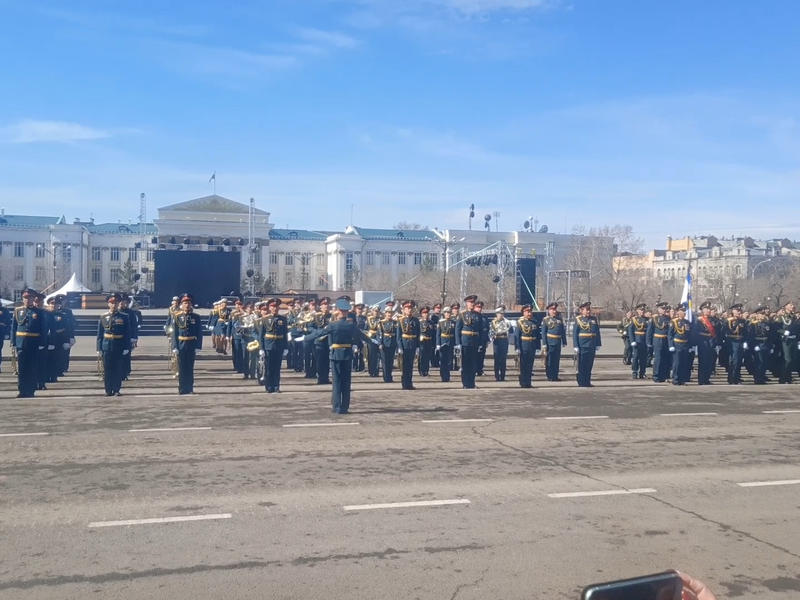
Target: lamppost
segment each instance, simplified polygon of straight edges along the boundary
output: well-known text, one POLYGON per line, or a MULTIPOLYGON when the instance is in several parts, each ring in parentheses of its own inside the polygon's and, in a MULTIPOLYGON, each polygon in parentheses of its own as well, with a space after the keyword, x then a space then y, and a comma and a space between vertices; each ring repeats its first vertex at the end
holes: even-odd
POLYGON ((755 279, 755 273, 758 267, 766 263, 768 263, 772 261, 776 257, 772 257, 761 261, 756 264, 751 271, 750 278, 751 279, 755 279))
POLYGON ((448 247, 456 243, 462 242, 466 238, 462 237, 454 240, 449 240, 449 236, 445 233, 440 240, 432 240, 443 249, 442 279, 441 296, 441 301, 443 306, 445 305, 447 296, 447 273, 449 269, 448 260, 449 255, 448 251, 448 247))

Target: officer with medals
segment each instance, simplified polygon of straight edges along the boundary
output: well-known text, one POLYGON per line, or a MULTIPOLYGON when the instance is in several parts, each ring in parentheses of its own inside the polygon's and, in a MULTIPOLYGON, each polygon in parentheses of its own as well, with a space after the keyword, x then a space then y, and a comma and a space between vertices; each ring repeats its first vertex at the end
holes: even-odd
POLYGON ((775 322, 777 326, 776 332, 780 337, 783 360, 779 381, 784 384, 788 384, 792 383, 792 379, 793 371, 800 369, 799 361, 800 353, 800 318, 795 312, 795 303, 790 301, 785 304, 781 312, 780 310, 775 322))
MULTIPOLYGON (((353 365, 353 371, 358 372, 364 372, 366 367, 364 354, 366 348, 362 341, 358 342, 356 351, 354 352, 353 365)), ((357 326, 362 332, 366 330, 366 322, 367 318, 365 312, 365 305, 362 303, 356 303, 353 308, 353 318, 357 326)))
POLYGON ((646 338, 647 347, 652 348, 653 362, 652 377, 654 382, 660 383, 664 382, 668 379, 670 371, 670 358, 668 338, 670 323, 670 319, 667 313, 669 306, 666 302, 659 302, 656 306, 657 314, 653 316, 648 324, 646 338))
POLYGON ((130 296, 125 293, 121 293, 118 311, 123 314, 128 318, 130 326, 130 346, 128 354, 124 355, 123 360, 123 380, 127 380, 131 372, 131 360, 132 350, 138 343, 138 334, 141 315, 139 311, 138 316, 130 309, 130 296))
MULTIPOLYGON (((435 347, 436 335, 436 330, 439 321, 442 317, 442 303, 435 303, 429 317, 432 329, 431 334, 433 338, 435 347)), ((438 350, 434 350, 431 359, 431 366, 434 368, 439 368, 439 354, 438 350)))
POLYGON ((505 306, 501 305, 495 309, 495 317, 489 324, 489 338, 493 344, 493 358, 495 381, 505 381, 507 360, 509 343, 509 335, 512 329, 510 323, 505 317, 505 306))
POLYGON ((175 316, 175 323, 173 335, 174 347, 173 351, 178 357, 178 382, 179 394, 193 394, 194 376, 194 368, 196 352, 202 349, 203 331, 200 317, 193 312, 193 297, 187 293, 180 298, 180 311, 175 316))
POLYGON ((420 323, 419 352, 418 369, 421 376, 426 377, 428 376, 435 352, 436 340, 436 330, 435 326, 430 319, 430 309, 427 305, 420 309, 419 325, 420 323))
POLYGON ((47 347, 48 353, 46 382, 57 382, 59 376, 63 375, 66 368, 66 358, 70 345, 70 339, 74 337, 73 323, 69 316, 63 309, 64 295, 57 295, 48 300, 50 330, 50 339, 47 347))
POLYGON ((729 384, 739 384, 742 382, 741 377, 741 370, 743 362, 744 353, 748 348, 747 340, 748 334, 747 322, 742 316, 743 305, 736 303, 729 308, 731 315, 725 319, 724 328, 724 335, 728 351, 728 375, 727 379, 729 384))
POLYGON ((623 341, 624 348, 623 351, 623 365, 632 365, 632 360, 633 348, 632 348, 628 331, 629 329, 632 313, 628 310, 617 326, 617 330, 623 341))
POLYGON ((228 327, 228 337, 231 347, 232 362, 234 371, 244 376, 247 374, 246 355, 247 351, 245 347, 244 336, 244 329, 246 312, 242 300, 237 298, 234 303, 234 308, 230 316, 228 327))
MULTIPOLYGON (((366 319, 364 332, 367 337, 372 340, 380 340, 381 333, 380 332, 380 313, 377 306, 372 306, 366 319)), ((379 370, 380 352, 375 344, 364 344, 364 350, 366 357, 367 374, 371 377, 377 377, 380 375, 379 370)))
MULTIPOLYGON (((319 336, 314 339, 314 351, 316 366, 317 380, 317 384, 330 384, 330 365, 328 341, 327 336, 319 336)), ((315 314, 314 327, 317 331, 323 329, 332 321, 332 315, 330 311, 331 298, 323 297, 319 303, 319 311, 315 314)))
POLYGON ((0 305, 0 365, 2 362, 2 351, 5 340, 10 338, 12 323, 13 311, 0 305))
POLYGON ((44 351, 48 341, 49 333, 46 316, 43 310, 34 306, 37 291, 27 288, 22 293, 23 304, 14 310, 10 337, 11 346, 16 349, 17 357, 18 383, 18 393, 17 398, 32 398, 37 388, 37 368, 39 360, 39 354, 44 351))
POLYGON ((286 318, 278 313, 280 302, 277 298, 273 298, 261 304, 262 317, 256 328, 260 346, 259 354, 264 361, 265 370, 264 383, 267 393, 275 393, 280 392, 280 376, 283 353, 288 350, 287 345, 288 323, 286 318))
POLYGON ((455 324, 451 316, 451 310, 448 306, 443 312, 437 323, 436 332, 436 349, 439 356, 439 369, 442 382, 449 382, 452 368, 455 328, 455 324))
POLYGON ((558 311, 558 302, 552 302, 546 306, 548 314, 543 319, 541 328, 542 344, 545 355, 546 375, 548 381, 555 382, 561 381, 559 377, 560 360, 562 347, 567 345, 566 330, 566 326, 558 311))
POLYGON ((96 346, 97 353, 102 355, 104 384, 106 396, 121 395, 121 388, 123 377, 123 357, 130 353, 130 324, 127 314, 120 312, 119 307, 121 296, 118 292, 107 296, 108 310, 100 319, 98 323, 96 346))
POLYGON ((751 316, 748 329, 749 335, 748 344, 752 352, 754 384, 763 385, 767 383, 767 370, 769 355, 771 349, 769 341, 771 324, 767 314, 769 310, 767 306, 759 306, 753 312, 751 316))
POLYGON ((573 331, 573 345, 577 358, 577 370, 576 379, 579 387, 593 387, 591 383, 592 368, 597 350, 601 345, 601 340, 599 324, 596 318, 591 315, 591 302, 586 301, 579 306, 580 314, 576 316, 573 331))
POLYGON ((698 385, 711 385, 710 377, 713 373, 714 361, 714 350, 718 333, 715 325, 711 317, 711 311, 712 305, 710 301, 705 301, 700 306, 701 313, 693 324, 693 335, 697 350, 698 372, 698 385))
POLYGON ((474 304, 477 299, 477 295, 469 295, 464 299, 465 305, 465 310, 461 311, 456 321, 455 342, 456 351, 460 349, 462 362, 461 373, 462 387, 466 389, 475 389, 475 378, 477 371, 478 354, 483 338, 483 324, 482 317, 474 311, 474 304))
POLYGON ((37 353, 36 369, 35 367, 36 374, 37 390, 47 390, 46 386, 49 369, 48 366, 50 350, 54 349, 50 347, 49 338, 49 334, 52 324, 52 316, 50 311, 45 309, 45 301, 46 295, 41 292, 37 292, 34 301, 34 307, 41 309, 45 322, 45 328, 48 332, 47 339, 44 350, 37 353))
MULTIPOLYGON (((455 339, 454 337, 452 357, 452 362, 450 367, 450 371, 459 371, 461 367, 461 347, 455 348, 455 339)), ((459 319, 460 311, 460 303, 456 302, 450 305, 450 317, 453 323, 454 328, 459 319)))
POLYGON ((303 318, 298 320, 302 324, 300 334, 302 338, 303 348, 303 361, 305 378, 313 379, 317 379, 317 366, 315 352, 315 347, 313 338, 308 337, 308 334, 314 332, 316 327, 315 323, 316 319, 317 308, 316 299, 310 299, 303 318))
POLYGON ((402 316, 398 319, 397 338, 397 352, 400 358, 401 364, 401 381, 402 389, 407 390, 414 390, 413 381, 414 361, 419 347, 420 329, 420 323, 418 318, 412 314, 414 303, 412 300, 407 300, 402 303, 402 316))
POLYGON ((288 355, 287 360, 287 367, 297 372, 301 372, 303 369, 302 344, 297 342, 294 338, 298 320, 302 312, 303 301, 299 298, 295 298, 286 316, 288 329, 287 336, 288 355))
POLYGON ((476 300, 473 309, 476 314, 480 317, 481 323, 480 332, 481 330, 480 343, 477 354, 476 371, 476 376, 483 376, 486 351, 489 343, 490 320, 488 316, 483 314, 484 302, 480 300, 476 300))
POLYGON ((643 314, 647 308, 646 304, 640 303, 635 307, 636 314, 630 318, 627 330, 628 345, 630 348, 630 363, 632 366, 632 379, 644 379, 648 361, 647 338, 647 329, 648 321, 643 314))
POLYGON ((691 323, 685 319, 687 307, 686 303, 680 303, 675 310, 676 316, 671 320, 668 336, 669 350, 672 355, 672 385, 683 385, 690 380, 690 364, 689 349, 693 344, 691 323))
POLYGON ((398 323, 393 317, 394 301, 389 300, 384 307, 384 318, 380 321, 379 334, 379 347, 381 355, 381 365, 383 373, 383 382, 388 383, 393 383, 393 373, 394 359, 397 348, 397 339, 398 323))
POLYGON ((515 344, 519 358, 519 379, 520 387, 525 388, 531 388, 534 362, 536 353, 541 347, 541 331, 539 326, 532 318, 532 307, 530 304, 522 305, 522 315, 518 320, 515 330, 515 344))

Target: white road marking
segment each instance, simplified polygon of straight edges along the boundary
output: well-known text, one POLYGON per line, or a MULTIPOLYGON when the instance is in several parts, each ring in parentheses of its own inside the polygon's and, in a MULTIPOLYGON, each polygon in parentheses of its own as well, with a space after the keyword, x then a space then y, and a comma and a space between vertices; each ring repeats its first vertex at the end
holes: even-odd
POLYGON ((743 487, 757 487, 772 486, 795 485, 800 484, 800 479, 793 480, 780 480, 770 481, 748 482, 737 483, 738 486, 743 487))
POLYGON ((470 504, 469 499, 450 499, 446 500, 418 501, 390 503, 356 505, 350 505, 342 507, 346 511, 384 509, 397 508, 438 506, 451 505, 470 504))
POLYGON ((131 429, 127 432, 163 432, 186 431, 200 431, 211 430, 211 427, 176 427, 174 428, 155 428, 135 429, 131 429))
POLYGON ((228 513, 219 514, 197 515, 156 518, 109 521, 91 522, 88 526, 92 528, 152 524, 157 524, 179 522, 196 521, 211 520, 228 519, 232 518, 232 514, 228 513))
POLYGON ((485 418, 475 418, 471 419, 449 419, 427 420, 422 420, 423 423, 460 423, 483 422, 493 422, 493 419, 485 418))
POLYGON ((606 419, 610 417, 603 415, 593 415, 591 416, 557 416, 545 417, 546 420, 569 420, 592 419, 606 419))
POLYGON ((651 493, 655 493, 657 491, 652 488, 635 488, 633 489, 624 489, 581 492, 551 493, 547 497, 554 498, 570 498, 583 497, 604 496, 651 493))
POLYGON ((665 417, 678 417, 701 416, 718 416, 718 413, 714 412, 685 412, 683 413, 661 413, 660 416, 665 417))
POLYGON ((328 422, 326 423, 311 423, 289 424, 285 424, 281 426, 284 428, 316 427, 339 426, 356 426, 361 424, 358 422, 328 422))
POLYGON ((35 436, 46 436, 51 435, 47 432, 33 432, 31 433, 6 433, 0 434, 0 437, 14 437, 35 436))
POLYGON ((761 412, 764 414, 796 414, 800 413, 800 409, 797 410, 793 409, 788 409, 786 410, 766 410, 761 412))

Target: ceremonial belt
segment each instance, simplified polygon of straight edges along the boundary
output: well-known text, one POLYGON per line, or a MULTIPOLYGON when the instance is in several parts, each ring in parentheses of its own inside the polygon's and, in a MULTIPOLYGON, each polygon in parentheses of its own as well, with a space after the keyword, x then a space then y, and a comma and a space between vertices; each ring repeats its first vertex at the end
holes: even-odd
POLYGON ((682 339, 674 338, 673 341, 675 343, 686 343, 689 341, 686 339, 682 339))
POLYGON ((552 334, 548 333, 547 336, 548 338, 552 338, 557 339, 561 338, 561 336, 557 334, 552 334))
POLYGON ((664 339, 662 338, 667 338, 667 335, 665 334, 653 334, 655 338, 659 338, 664 339))
POLYGON ((284 337, 283 335, 269 334, 265 334, 265 338, 268 339, 283 339, 284 337))
POLYGON ((106 333, 105 335, 104 333, 104 339, 123 339, 125 335, 119 334, 110 334, 106 333))
POLYGON ((467 330, 462 330, 461 334, 463 335, 467 335, 474 336, 478 335, 478 332, 475 332, 467 330))
POLYGON ((725 336, 729 339, 737 340, 742 339, 742 336, 740 335, 727 335, 729 336, 725 336))
POLYGON ((330 347, 332 349, 342 349, 351 348, 352 344, 331 344, 330 347))
POLYGON ((415 339, 419 336, 412 334, 402 334, 402 338, 405 339, 415 339))
POLYGON ((713 337, 712 334, 708 333, 702 333, 701 331, 700 335, 706 337, 713 337))
POLYGON ((421 336, 420 339, 422 341, 430 341, 432 338, 429 336, 421 336))
POLYGON ((19 330, 16 334, 17 336, 28 337, 39 337, 41 333, 23 332, 19 332, 19 330))
POLYGON ((65 329, 63 328, 61 329, 59 329, 55 330, 55 333, 64 333, 65 331, 65 329))
POLYGON ((593 333, 578 333, 579 337, 595 337, 595 334, 593 333))
POLYGON ((756 337, 755 339, 758 341, 767 341, 768 338, 766 337, 756 337))
POLYGON ((521 340, 526 341, 530 341, 534 340, 534 337, 532 336, 521 336, 521 340))
POLYGON ((494 339, 505 339, 509 336, 506 334, 500 334, 494 336, 494 339))
POLYGON ((440 334, 440 337, 445 338, 451 338, 453 337, 452 334, 440 334))
MULTIPOLYGON (((198 338, 195 336, 178 336, 178 340, 181 341, 190 341, 195 340, 198 338)), ((118 336, 121 337, 123 336, 118 336)))
POLYGON ((391 338, 395 337, 395 334, 385 333, 383 333, 383 337, 387 337, 391 338))

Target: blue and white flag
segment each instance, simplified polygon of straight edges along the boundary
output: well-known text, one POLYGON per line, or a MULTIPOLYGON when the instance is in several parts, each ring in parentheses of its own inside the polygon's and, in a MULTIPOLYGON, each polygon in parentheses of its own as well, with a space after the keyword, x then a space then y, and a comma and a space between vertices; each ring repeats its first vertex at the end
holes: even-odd
POLYGON ((686 312, 686 318, 689 322, 693 322, 693 312, 692 289, 692 282, 691 267, 688 267, 681 298, 681 303, 686 304, 687 307, 686 312))

